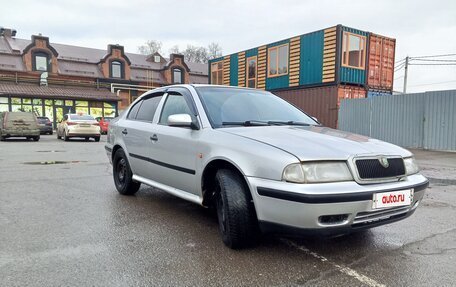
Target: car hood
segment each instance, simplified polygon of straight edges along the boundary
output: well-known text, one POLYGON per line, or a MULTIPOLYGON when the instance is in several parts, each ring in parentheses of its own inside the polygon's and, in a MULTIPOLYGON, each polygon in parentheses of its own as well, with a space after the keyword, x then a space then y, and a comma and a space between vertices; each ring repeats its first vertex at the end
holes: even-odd
POLYGON ((292 154, 302 161, 317 160, 346 160, 352 156, 371 155, 398 155, 403 157, 410 156, 410 152, 398 146, 364 136, 342 131, 320 126, 262 126, 260 127, 242 127, 226 128, 220 129, 221 131, 246 138, 272 146, 292 154))

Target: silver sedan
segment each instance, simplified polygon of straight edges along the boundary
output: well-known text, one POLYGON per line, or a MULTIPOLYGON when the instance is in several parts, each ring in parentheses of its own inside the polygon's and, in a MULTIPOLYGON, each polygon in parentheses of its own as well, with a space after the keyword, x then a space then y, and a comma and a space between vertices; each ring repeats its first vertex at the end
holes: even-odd
POLYGON ((326 128, 297 108, 268 92, 243 88, 203 85, 179 85, 155 89, 141 96, 118 118, 112 121, 109 127, 106 151, 113 168, 114 184, 121 194, 134 195, 142 184, 153 186, 184 199, 216 210, 223 243, 232 248, 241 248, 255 244, 260 233, 306 234, 311 233, 344 234, 404 219, 415 211, 423 197, 428 181, 419 171, 412 154, 403 148, 367 137, 326 128))

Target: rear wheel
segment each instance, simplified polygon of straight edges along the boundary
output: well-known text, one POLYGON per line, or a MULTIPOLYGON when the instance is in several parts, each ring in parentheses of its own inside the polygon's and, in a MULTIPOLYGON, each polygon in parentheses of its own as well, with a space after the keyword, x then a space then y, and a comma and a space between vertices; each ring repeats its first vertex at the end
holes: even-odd
POLYGON ((51 131, 50 130, 49 135, 53 135, 53 131, 51 131))
POLYGON ((33 136, 33 141, 39 141, 40 140, 40 136, 35 136, 34 138, 33 136))
POLYGON ((6 139, 6 137, 2 136, 0 136, 0 141, 5 141, 6 139))
POLYGON ((95 142, 99 142, 100 140, 100 136, 94 138, 95 142))
POLYGON ((64 131, 63 137, 64 141, 68 141, 69 139, 69 137, 68 137, 66 132, 64 131))
POLYGON ((113 161, 113 173, 114 181, 116 188, 120 194, 125 195, 133 195, 139 190, 141 183, 133 181, 132 176, 132 172, 127 158, 123 150, 119 149, 115 153, 113 161))
POLYGON ((61 139, 61 135, 60 137, 58 129, 56 131, 57 139, 61 139))
POLYGON ((87 137, 86 136, 85 141, 89 141, 89 137, 87 137))
POLYGON ((217 172, 216 177, 216 206, 220 232, 224 243, 230 248, 237 249, 253 246, 257 242, 259 233, 258 225, 253 203, 251 199, 250 194, 240 175, 232 170, 222 169, 217 172))

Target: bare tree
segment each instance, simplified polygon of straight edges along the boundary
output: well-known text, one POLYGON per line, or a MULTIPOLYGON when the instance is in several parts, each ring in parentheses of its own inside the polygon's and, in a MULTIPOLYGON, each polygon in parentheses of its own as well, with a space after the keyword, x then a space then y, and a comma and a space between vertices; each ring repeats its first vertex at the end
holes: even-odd
POLYGON ((208 56, 207 60, 209 60, 217 58, 222 56, 222 49, 220 45, 217 43, 213 42, 208 45, 208 56))
POLYGON ((141 54, 146 55, 150 55, 156 53, 156 52, 161 53, 162 44, 163 43, 157 40, 150 40, 145 43, 145 45, 138 46, 138 52, 141 54))
POLYGON ((172 54, 181 54, 180 49, 179 51, 179 46, 177 45, 175 45, 169 49, 169 53, 172 54))
POLYGON ((200 47, 191 45, 187 45, 187 47, 183 52, 184 57, 186 61, 190 62, 205 63, 207 62, 207 49, 203 47, 200 47))
MULTIPOLYGON (((169 54, 183 54, 186 61, 190 62, 203 63, 207 63, 211 59, 217 58, 222 56, 222 50, 221 46, 217 43, 212 43, 208 44, 207 48, 202 46, 196 46, 189 44, 185 50, 181 51, 178 45, 172 46, 169 50, 169 54)), ((161 53, 162 42, 155 40, 149 40, 143 45, 138 47, 138 52, 145 55, 149 55, 157 52, 161 53)))

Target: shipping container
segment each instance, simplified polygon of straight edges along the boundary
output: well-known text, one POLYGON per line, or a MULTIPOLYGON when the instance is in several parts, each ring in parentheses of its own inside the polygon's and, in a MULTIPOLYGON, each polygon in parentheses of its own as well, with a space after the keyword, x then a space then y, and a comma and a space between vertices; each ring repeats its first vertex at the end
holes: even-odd
POLYGON ((392 95, 391 91, 386 91, 372 90, 368 90, 367 93, 367 98, 369 98, 381 96, 390 96, 392 95))
POLYGON ((311 88, 302 88, 286 90, 273 91, 274 94, 291 103, 299 108, 308 114, 317 118, 319 122, 328 127, 337 128, 338 111, 340 103, 343 99, 366 98, 366 92, 362 87, 346 85, 333 85, 331 86, 326 86, 311 88))
POLYGON ((393 87, 394 72, 395 52, 396 41, 394 39, 371 33, 369 35, 369 46, 368 67, 367 86, 371 89, 375 89, 392 91, 393 87))
MULTIPOLYGON (((379 61, 385 62, 382 67, 389 67, 391 59, 390 54, 392 49, 393 55, 392 59, 394 62, 394 40, 374 34, 345 26, 339 25, 329 28, 278 41, 215 59, 209 61, 209 67, 210 83, 236 86, 240 86, 271 90, 287 89, 297 87, 314 87, 343 84, 363 86, 367 86, 367 73, 369 54, 369 40, 371 35, 375 41, 379 40, 382 48, 388 51, 385 57, 381 51, 379 61)), ((387 79, 391 76, 390 72, 385 72, 387 79)))

